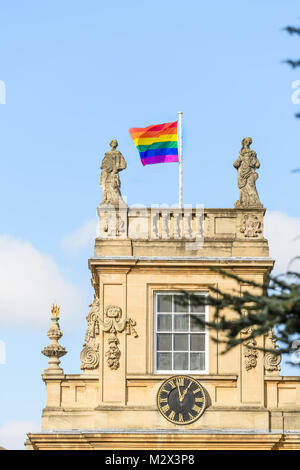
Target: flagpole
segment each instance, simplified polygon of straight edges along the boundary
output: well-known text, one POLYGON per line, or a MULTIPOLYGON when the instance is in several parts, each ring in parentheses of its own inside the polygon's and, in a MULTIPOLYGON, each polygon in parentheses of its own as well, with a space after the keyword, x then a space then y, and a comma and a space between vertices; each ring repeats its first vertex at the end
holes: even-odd
POLYGON ((183 112, 178 112, 179 135, 179 207, 182 208, 183 206, 183 197, 182 178, 182 116, 183 112))

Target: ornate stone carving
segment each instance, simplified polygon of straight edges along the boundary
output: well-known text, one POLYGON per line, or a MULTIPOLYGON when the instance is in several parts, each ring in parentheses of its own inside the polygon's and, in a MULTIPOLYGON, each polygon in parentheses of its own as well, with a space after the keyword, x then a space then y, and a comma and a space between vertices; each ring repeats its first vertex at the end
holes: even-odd
POLYGON ((135 320, 131 319, 121 319, 122 315, 122 309, 118 306, 114 305, 110 305, 106 307, 104 317, 104 321, 99 321, 100 328, 105 332, 111 333, 108 338, 108 342, 109 346, 105 354, 107 358, 107 362, 109 367, 113 370, 117 370, 120 364, 119 360, 121 355, 121 352, 118 346, 119 342, 117 335, 117 333, 122 333, 126 328, 126 334, 131 335, 136 338, 138 335, 135 329, 136 324, 135 320))
POLYGON ((245 237, 258 237, 262 232, 262 225, 257 216, 246 214, 245 214, 243 218, 241 223, 240 232, 244 234, 245 237))
POLYGON ((97 368, 99 364, 99 344, 96 344, 94 340, 92 340, 90 345, 89 346, 85 346, 81 353, 80 358, 82 363, 81 368, 82 370, 87 369, 91 370, 97 368))
POLYGON ((122 333, 125 329, 127 334, 137 338, 138 335, 135 329, 136 323, 134 319, 121 319, 122 315, 122 309, 115 305, 110 305, 106 307, 103 322, 100 317, 100 300, 96 295, 93 302, 90 306, 90 311, 86 318, 88 323, 88 326, 82 351, 80 357, 82 364, 80 369, 89 369, 89 370, 97 368, 99 364, 99 341, 98 337, 101 330, 110 334, 108 338, 108 348, 105 354, 109 366, 112 370, 116 370, 120 366, 119 361, 121 354, 119 347, 119 340, 116 333, 122 333))
MULTIPOLYGON (((253 338, 243 343, 243 354, 245 362, 245 369, 248 371, 257 366, 257 362, 258 352, 255 348, 257 345, 257 341, 253 338)), ((253 332, 253 328, 249 327, 250 328, 244 328, 241 332, 241 334, 249 336, 253 332)))
MULTIPOLYGON (((276 375, 280 372, 281 368, 280 366, 281 360, 281 355, 279 354, 274 353, 270 352, 266 352, 264 358, 264 364, 265 370, 267 375, 276 375)), ((276 338, 273 330, 272 331, 271 329, 267 335, 265 342, 265 348, 268 349, 277 349, 278 347, 276 343, 276 338)))
POLYGON ((94 369, 98 367, 99 363, 99 344, 97 341, 96 337, 99 333, 100 309, 100 303, 99 298, 95 295, 93 303, 89 306, 91 307, 89 313, 86 318, 88 323, 88 325, 85 337, 85 342, 80 357, 81 363, 82 361, 81 369, 94 369))
POLYGON ((98 290, 99 284, 99 278, 95 271, 93 269, 92 271, 91 284, 95 292, 99 291, 98 290))
POLYGON ((238 187, 240 191, 240 198, 235 204, 235 208, 261 208, 263 207, 259 199, 256 187, 256 181, 258 177, 256 170, 260 167, 260 163, 254 150, 250 149, 252 142, 251 137, 247 137, 242 140, 242 146, 238 158, 233 165, 238 171, 238 187))
POLYGON ((58 319, 59 321, 59 317, 60 309, 56 304, 53 304, 51 310, 52 315, 51 319, 52 323, 48 332, 47 335, 51 341, 51 344, 47 346, 43 349, 42 353, 49 358, 49 367, 45 371, 45 373, 50 374, 62 374, 63 372, 60 366, 59 367, 60 362, 59 358, 65 355, 67 352, 64 347, 60 345, 58 341, 63 335, 60 329, 58 319))
POLYGON ((105 355, 107 358, 107 362, 109 366, 112 370, 114 370, 118 369, 119 365, 119 360, 121 355, 121 351, 118 347, 119 341, 116 335, 114 334, 113 334, 108 337, 108 342, 109 346, 107 351, 106 351, 105 355))
POLYGON ((126 221, 127 214, 119 211, 105 211, 103 215, 100 218, 101 223, 105 237, 109 238, 124 237, 126 236, 127 224, 126 225, 127 219, 126 221))
POLYGON ((125 169, 127 165, 125 159, 120 151, 117 150, 118 143, 116 139, 115 139, 110 142, 111 150, 106 152, 101 164, 101 170, 100 185, 103 192, 101 205, 105 204, 109 204, 114 206, 125 205, 120 192, 121 184, 119 176, 119 172, 125 169))

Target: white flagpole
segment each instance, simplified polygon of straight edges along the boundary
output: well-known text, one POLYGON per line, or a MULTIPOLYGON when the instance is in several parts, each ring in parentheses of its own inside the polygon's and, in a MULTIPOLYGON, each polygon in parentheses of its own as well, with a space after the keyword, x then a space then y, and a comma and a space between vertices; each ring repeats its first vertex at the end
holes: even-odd
POLYGON ((182 178, 182 116, 183 112, 178 112, 179 135, 179 207, 182 208, 183 206, 183 197, 182 178))

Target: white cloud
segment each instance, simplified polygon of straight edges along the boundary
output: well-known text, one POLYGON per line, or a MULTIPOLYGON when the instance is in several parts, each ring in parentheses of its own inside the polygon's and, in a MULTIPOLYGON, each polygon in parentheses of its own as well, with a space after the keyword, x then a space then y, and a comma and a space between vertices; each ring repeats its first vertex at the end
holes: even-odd
POLYGON ((0 238, 0 319, 1 325, 33 326, 46 328, 49 326, 50 306, 55 301, 61 306, 61 310, 64 320, 70 318, 73 312, 81 308, 81 296, 77 289, 68 281, 64 278, 57 265, 51 256, 39 252, 31 243, 18 240, 3 234, 0 238))
POLYGON ((98 236, 99 230, 99 221, 97 218, 93 218, 69 235, 64 238, 61 243, 63 248, 69 251, 74 252, 78 251, 82 249, 90 247, 93 248, 95 238, 98 236))
POLYGON ((265 228, 265 237, 268 239, 270 248, 270 256, 275 259, 275 265, 274 270, 277 274, 286 272, 287 269, 295 271, 300 271, 300 263, 298 259, 289 265, 292 259, 297 256, 300 256, 300 218, 291 217, 286 214, 276 211, 271 211, 266 213, 264 222, 265 228))
POLYGON ((27 433, 32 432, 40 432, 40 426, 38 423, 31 421, 17 421, 11 420, 4 423, 0 428, 0 446, 8 450, 25 450, 24 444, 27 438, 27 433))

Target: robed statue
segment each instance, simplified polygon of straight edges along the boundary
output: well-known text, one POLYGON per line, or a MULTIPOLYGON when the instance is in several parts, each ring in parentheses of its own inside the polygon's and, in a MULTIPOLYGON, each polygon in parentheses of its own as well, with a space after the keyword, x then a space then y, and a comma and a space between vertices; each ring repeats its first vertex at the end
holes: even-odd
POLYGON ((110 204, 115 206, 120 205, 126 205, 122 198, 120 188, 121 188, 121 184, 119 176, 119 172, 125 169, 127 165, 125 159, 120 151, 117 150, 118 143, 116 139, 115 139, 110 142, 111 150, 106 152, 101 164, 101 170, 100 185, 102 189, 102 200, 101 205, 106 204, 110 204))
POLYGON ((256 170, 260 167, 260 163, 254 150, 250 149, 252 142, 251 137, 246 137, 241 141, 242 146, 238 158, 233 164, 238 172, 238 187, 240 192, 240 196, 239 200, 235 202, 235 208, 261 208, 263 207, 259 199, 256 187, 256 181, 258 177, 256 170))

